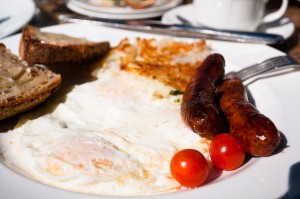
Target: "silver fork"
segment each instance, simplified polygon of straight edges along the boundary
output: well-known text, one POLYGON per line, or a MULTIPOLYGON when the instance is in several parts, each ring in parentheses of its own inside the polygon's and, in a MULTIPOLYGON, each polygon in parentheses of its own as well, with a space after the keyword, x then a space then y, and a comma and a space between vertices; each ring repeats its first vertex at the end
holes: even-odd
POLYGON ((230 72, 225 76, 228 77, 234 75, 239 77, 243 81, 247 80, 248 79, 257 75, 264 74, 273 73, 282 70, 293 68, 299 68, 300 70, 300 65, 295 62, 291 57, 287 56, 277 56, 279 57, 274 57, 261 62, 250 66, 240 70, 236 72, 230 72))

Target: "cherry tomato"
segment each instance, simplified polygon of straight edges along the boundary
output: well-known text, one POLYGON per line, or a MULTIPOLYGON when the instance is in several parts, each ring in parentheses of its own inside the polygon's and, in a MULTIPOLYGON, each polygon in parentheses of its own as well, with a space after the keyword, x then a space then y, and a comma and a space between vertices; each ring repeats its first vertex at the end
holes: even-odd
POLYGON ((198 151, 193 149, 185 149, 176 153, 173 157, 170 164, 170 168, 172 176, 183 186, 190 188, 196 187, 200 185, 205 181, 207 177, 209 172, 209 168, 208 163, 206 159, 201 152, 198 151))
POLYGON ((225 134, 220 134, 214 137, 210 145, 209 151, 212 163, 216 168, 229 171, 229 170, 233 170, 239 167, 243 164, 245 157, 245 152, 242 146, 238 140, 232 135, 231 134, 223 133, 225 134))

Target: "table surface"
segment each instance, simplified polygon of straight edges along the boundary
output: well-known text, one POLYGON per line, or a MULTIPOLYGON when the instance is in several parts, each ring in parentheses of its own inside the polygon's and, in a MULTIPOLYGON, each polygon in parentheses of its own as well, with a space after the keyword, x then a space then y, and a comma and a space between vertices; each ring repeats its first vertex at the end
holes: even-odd
MULTIPOLYGON (((291 22, 293 22, 295 26, 295 30, 292 35, 281 44, 273 45, 271 46, 282 51, 288 54, 293 58, 300 64, 300 0, 290 0, 288 8, 285 14, 285 16, 289 18, 291 22)), ((58 14, 73 13, 65 6, 66 0, 53 0, 49 1, 45 0, 35 0, 37 7, 37 11, 30 23, 31 24, 36 26, 41 27, 57 24, 59 23, 55 18, 58 14)), ((281 0, 272 0, 267 3, 267 9, 276 9, 281 5, 281 0)), ((192 0, 185 0, 183 4, 192 3, 192 0)))

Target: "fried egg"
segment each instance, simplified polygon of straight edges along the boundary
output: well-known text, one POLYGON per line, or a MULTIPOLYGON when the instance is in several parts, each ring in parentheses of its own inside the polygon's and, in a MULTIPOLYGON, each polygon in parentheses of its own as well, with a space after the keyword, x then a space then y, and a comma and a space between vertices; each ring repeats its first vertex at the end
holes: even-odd
POLYGON ((3 155, 5 159, 5 163, 24 175, 42 183, 68 190, 90 194, 107 195, 148 195, 178 190, 181 186, 171 177, 169 165, 172 156, 181 149, 190 148, 200 150, 207 158, 209 141, 192 132, 183 122, 180 116, 180 101, 182 96, 174 96, 169 93, 175 88, 154 79, 121 69, 121 59, 124 52, 116 50, 111 52, 100 67, 93 71, 96 80, 75 86, 66 96, 64 101, 60 103, 51 111, 38 117, 33 112, 23 115, 17 127, 6 134, 3 155))

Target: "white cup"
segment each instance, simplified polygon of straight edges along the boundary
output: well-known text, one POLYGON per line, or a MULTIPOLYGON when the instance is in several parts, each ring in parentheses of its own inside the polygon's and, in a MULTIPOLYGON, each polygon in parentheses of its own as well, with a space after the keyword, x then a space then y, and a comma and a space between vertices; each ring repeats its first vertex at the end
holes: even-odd
POLYGON ((266 15, 265 14, 265 5, 269 0, 194 0, 193 4, 195 11, 195 16, 198 23, 209 27, 221 29, 238 30, 242 30, 253 31, 262 23, 268 23, 276 20, 282 17, 286 10, 288 5, 288 0, 282 0, 281 6, 278 10, 266 15))

